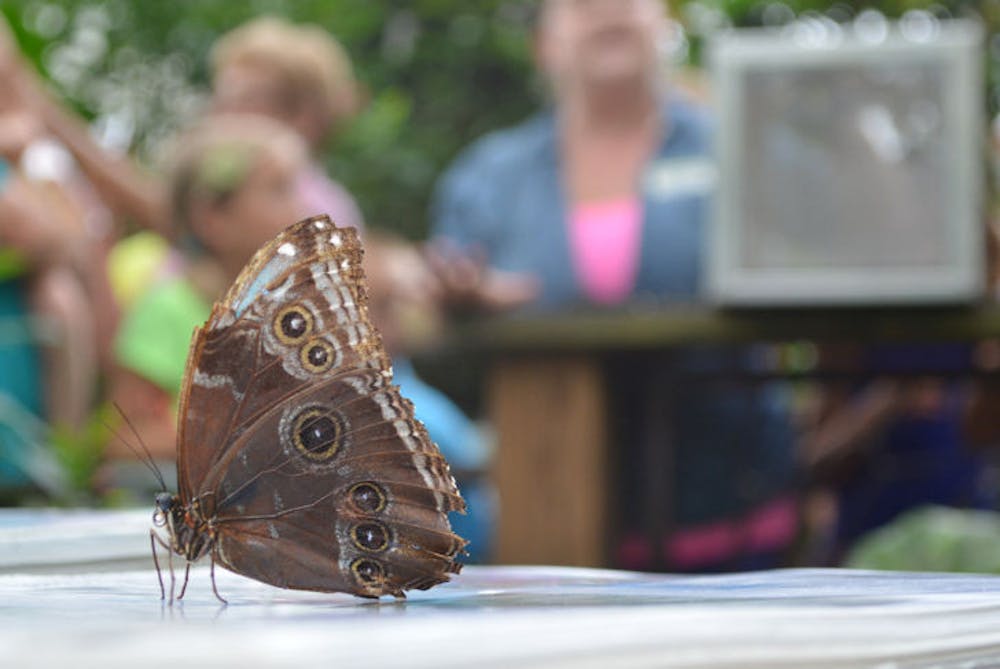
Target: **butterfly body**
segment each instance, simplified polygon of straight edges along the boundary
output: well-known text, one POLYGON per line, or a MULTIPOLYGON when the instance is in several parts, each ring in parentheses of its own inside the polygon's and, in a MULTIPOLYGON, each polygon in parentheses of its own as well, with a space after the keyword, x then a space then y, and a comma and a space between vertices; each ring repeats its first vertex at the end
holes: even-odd
POLYGON ((447 464, 393 381, 392 370, 378 334, 368 319, 360 247, 355 231, 336 227, 324 216, 296 223, 258 252, 194 337, 181 396, 178 445, 178 495, 158 495, 156 521, 166 529, 165 546, 190 562, 206 555, 227 569, 280 587, 343 592, 372 597, 431 587, 461 569, 457 557, 466 543, 451 531, 446 513, 465 509, 447 464))

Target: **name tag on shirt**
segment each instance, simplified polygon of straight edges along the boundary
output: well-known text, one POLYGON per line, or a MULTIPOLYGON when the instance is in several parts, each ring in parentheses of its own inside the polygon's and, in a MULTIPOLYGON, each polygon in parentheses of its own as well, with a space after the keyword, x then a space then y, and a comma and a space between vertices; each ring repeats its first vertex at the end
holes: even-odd
POLYGON ((643 190, 650 197, 661 200, 697 195, 705 195, 712 191, 717 181, 717 167, 711 159, 700 157, 663 159, 653 162, 647 169, 643 177, 643 190))

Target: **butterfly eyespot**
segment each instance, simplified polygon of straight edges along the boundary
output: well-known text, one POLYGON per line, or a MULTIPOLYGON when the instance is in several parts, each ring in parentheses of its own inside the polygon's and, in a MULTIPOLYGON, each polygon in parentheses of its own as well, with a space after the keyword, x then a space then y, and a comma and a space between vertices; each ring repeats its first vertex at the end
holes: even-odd
POLYGON ((385 576, 382 566, 376 561, 364 558, 358 558, 351 563, 351 569, 355 576, 363 585, 370 586, 375 586, 380 585, 384 582, 385 576))
POLYGON ((282 310, 274 319, 274 331, 279 340, 286 345, 291 345, 299 342, 311 333, 313 328, 313 317, 304 307, 293 305, 282 310))
POLYGON ((386 549, 389 544, 389 540, 388 531, 381 524, 372 522, 366 522, 353 527, 351 531, 351 536, 352 540, 359 549, 374 552, 380 552, 386 549))
POLYGON ((379 486, 370 482, 364 482, 353 485, 349 492, 350 499, 355 507, 359 510, 366 513, 378 513, 385 509, 387 502, 386 496, 379 486))
POLYGON ((313 407, 301 411, 294 419, 291 430, 291 439, 296 449, 303 455, 311 460, 320 462, 328 460, 336 454, 339 448, 344 430, 342 420, 335 412, 319 407, 313 407))
POLYGON ((315 373, 321 373, 326 371, 332 367, 335 357, 334 352, 330 344, 326 341, 322 339, 316 339, 303 346, 300 352, 300 359, 304 368, 310 372, 315 373))

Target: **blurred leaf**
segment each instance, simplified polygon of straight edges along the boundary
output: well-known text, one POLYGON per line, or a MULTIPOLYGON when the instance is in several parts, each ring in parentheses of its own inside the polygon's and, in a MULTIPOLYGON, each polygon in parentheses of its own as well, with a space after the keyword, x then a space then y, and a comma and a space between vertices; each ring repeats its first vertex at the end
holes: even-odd
POLYGON ((907 512, 891 523, 866 535, 852 549, 844 565, 852 568, 888 570, 1000 573, 1000 514, 990 511, 968 510, 929 506, 907 512))

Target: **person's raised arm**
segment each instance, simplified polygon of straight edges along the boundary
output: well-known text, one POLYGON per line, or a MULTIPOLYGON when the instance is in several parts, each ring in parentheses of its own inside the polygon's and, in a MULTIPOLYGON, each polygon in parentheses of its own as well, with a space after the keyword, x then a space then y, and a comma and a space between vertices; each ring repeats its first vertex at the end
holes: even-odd
POLYGON ((104 149, 93 139, 87 126, 80 118, 64 107, 46 87, 39 77, 23 59, 11 32, 4 19, 0 16, 0 81, 6 81, 20 98, 22 104, 37 116, 49 132, 71 152, 83 171, 105 203, 116 215, 132 218, 138 225, 164 233, 168 231, 168 223, 165 187, 158 179, 146 173, 127 156, 117 156, 104 149))

